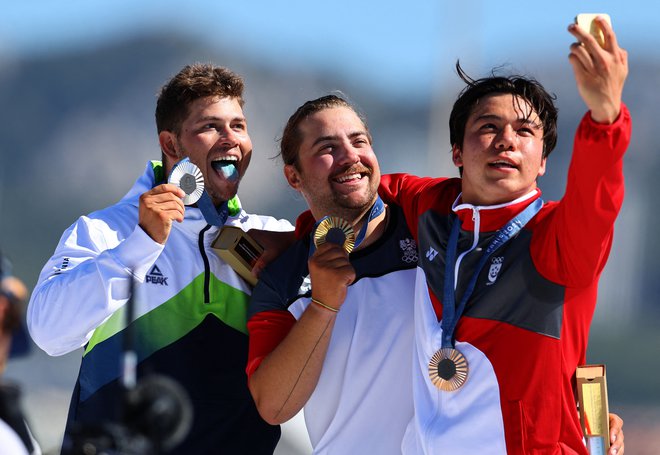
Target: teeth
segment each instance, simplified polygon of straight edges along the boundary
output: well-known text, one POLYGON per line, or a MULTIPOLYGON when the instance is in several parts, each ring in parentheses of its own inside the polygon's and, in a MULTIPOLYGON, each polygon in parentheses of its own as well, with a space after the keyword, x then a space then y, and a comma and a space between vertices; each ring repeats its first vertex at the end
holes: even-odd
POLYGON ((350 180, 357 180, 361 179, 361 175, 359 174, 350 174, 348 175, 342 176, 337 178, 336 180, 340 183, 343 183, 350 180))
POLYGON ((238 158, 235 156, 226 156, 228 157, 217 158, 219 159, 214 159, 213 162, 228 161, 238 162, 238 158))

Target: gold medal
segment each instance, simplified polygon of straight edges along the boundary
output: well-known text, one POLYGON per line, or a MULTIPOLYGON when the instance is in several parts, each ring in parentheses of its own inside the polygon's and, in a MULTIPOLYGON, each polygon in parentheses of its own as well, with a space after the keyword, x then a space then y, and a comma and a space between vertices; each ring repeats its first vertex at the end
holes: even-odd
POLYGON ((468 362, 464 355, 458 350, 451 348, 442 348, 435 353, 429 362, 428 371, 431 382, 438 388, 444 391, 454 391, 460 388, 466 382, 468 375, 468 362))
POLYGON ((346 221, 338 217, 326 217, 320 222, 315 231, 314 236, 314 243, 317 248, 324 243, 329 242, 342 245, 347 254, 351 252, 355 244, 355 235, 352 226, 346 221))
POLYGON ((169 176, 168 183, 175 185, 182 189, 185 193, 183 200, 184 205, 188 206, 197 202, 203 194, 204 188, 204 178, 199 168, 188 160, 177 163, 169 176))

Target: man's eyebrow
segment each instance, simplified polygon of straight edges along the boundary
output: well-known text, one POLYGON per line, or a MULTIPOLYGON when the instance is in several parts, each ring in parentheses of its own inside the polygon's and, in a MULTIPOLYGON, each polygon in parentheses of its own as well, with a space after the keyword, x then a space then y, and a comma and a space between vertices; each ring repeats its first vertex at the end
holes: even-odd
MULTIPOLYGON (((494 114, 486 113, 478 116, 474 118, 474 121, 485 120, 501 120, 502 118, 501 116, 494 114)), ((532 120, 528 117, 519 117, 515 120, 523 124, 531 125, 537 127, 542 127, 542 124, 540 122, 536 122, 532 120)))
MULTIPOLYGON (((318 144, 323 142, 330 141, 338 140, 340 136, 334 135, 325 135, 327 136, 322 136, 318 138, 313 142, 312 146, 316 146, 318 144)), ((352 139, 356 137, 363 136, 367 136, 367 135, 366 131, 360 130, 349 133, 348 136, 351 140, 352 139)))
POLYGON ((321 136, 316 139, 312 144, 312 146, 315 146, 320 143, 328 141, 332 141, 337 139, 337 136, 327 135, 325 136, 321 136))
MULTIPOLYGON (((206 116, 201 117, 194 122, 196 123, 208 121, 220 121, 224 120, 221 117, 210 115, 206 116)), ((230 122, 234 122, 239 121, 245 122, 246 118, 242 116, 236 116, 230 120, 230 122)))

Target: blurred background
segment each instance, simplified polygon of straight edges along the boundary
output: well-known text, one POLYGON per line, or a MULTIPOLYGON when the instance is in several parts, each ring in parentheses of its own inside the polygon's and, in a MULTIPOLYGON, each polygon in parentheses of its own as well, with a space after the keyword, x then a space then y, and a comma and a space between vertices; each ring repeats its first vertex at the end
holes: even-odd
MULTIPOLYGON (((458 175, 451 165, 447 121, 452 104, 461 86, 453 68, 457 58, 472 77, 486 76, 494 67, 535 77, 556 95, 560 113, 558 146, 548 161, 549 172, 539 181, 546 200, 562 197, 574 131, 586 108, 578 95, 567 55, 573 38, 565 29, 579 12, 609 12, 620 44, 629 51, 630 73, 623 96, 633 115, 634 133, 625 161, 626 199, 617 223, 613 251, 601 281, 599 302, 592 328, 588 362, 607 364, 610 407, 625 420, 626 453, 657 454, 660 443, 659 278, 660 241, 653 232, 660 221, 658 199, 651 191, 660 173, 660 147, 654 130, 659 117, 660 50, 658 5, 640 1, 574 1, 535 2, 471 0, 448 2, 429 0, 361 2, 342 0, 327 2, 292 1, 282 2, 189 0, 181 3, 167 0, 61 1, 33 0, 3 4, 0 25, 0 246, 13 262, 15 274, 32 287, 63 232, 79 216, 111 204, 121 198, 142 171, 147 160, 160 158, 154 119, 157 89, 187 63, 210 62, 227 66, 244 76, 247 88, 245 109, 255 152, 239 194, 248 211, 293 219, 306 205, 285 183, 276 156, 279 133, 291 113, 304 101, 340 89, 367 114, 383 172, 405 171, 421 175, 458 175)), ((57 454, 81 352, 52 358, 35 348, 28 358, 10 361, 6 375, 24 385, 24 407, 44 451, 57 454)), ((278 454, 310 453, 300 420, 287 427, 278 454)))

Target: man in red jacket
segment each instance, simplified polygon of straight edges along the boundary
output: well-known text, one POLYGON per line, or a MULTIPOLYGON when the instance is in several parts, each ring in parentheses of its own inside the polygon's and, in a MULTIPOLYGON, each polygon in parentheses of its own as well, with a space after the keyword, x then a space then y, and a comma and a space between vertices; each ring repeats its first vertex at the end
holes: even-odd
POLYGON ((403 443, 404 453, 501 454, 587 454, 575 405, 574 377, 577 365, 585 363, 589 329, 596 304, 598 281, 611 248, 614 223, 623 201, 623 157, 631 135, 630 113, 620 99, 628 70, 626 51, 619 47, 610 25, 599 19, 605 38, 602 48, 594 38, 572 25, 568 30, 580 41, 571 46, 570 60, 581 96, 589 109, 577 130, 564 198, 557 202, 542 202, 536 179, 545 173, 547 157, 556 143, 556 110, 551 97, 538 82, 522 77, 490 77, 473 81, 457 66, 457 70, 467 85, 454 105, 449 121, 453 163, 461 170, 461 179, 424 179, 406 175, 384 176, 385 200, 391 198, 403 208, 420 253, 415 293, 414 416, 403 443))

